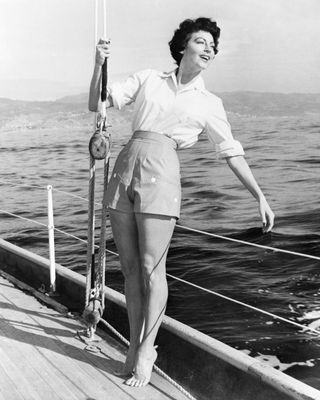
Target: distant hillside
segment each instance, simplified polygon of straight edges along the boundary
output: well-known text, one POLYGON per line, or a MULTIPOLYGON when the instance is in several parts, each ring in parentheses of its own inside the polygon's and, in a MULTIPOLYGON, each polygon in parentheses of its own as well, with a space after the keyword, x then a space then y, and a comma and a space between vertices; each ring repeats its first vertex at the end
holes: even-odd
MULTIPOLYGON (((92 115, 87 108, 88 93, 82 93, 77 95, 64 97, 55 101, 28 101, 12 100, 4 98, 0 98, 0 130, 33 129, 38 129, 68 127, 79 127, 92 126, 92 115)), ((303 115, 312 113, 320 115, 320 94, 291 94, 248 92, 226 92, 216 94, 222 98, 225 107, 228 113, 233 113, 238 115, 253 116, 288 116, 303 115)), ((132 111, 132 106, 119 113, 111 109, 108 116, 112 119, 119 118, 128 118, 128 112, 132 111)))
POLYGON ((315 113, 320 114, 320 94, 288 94, 261 92, 224 92, 217 95, 222 98, 226 110, 243 115, 268 116, 288 116, 301 115, 311 113, 315 113))
POLYGON ((81 104, 83 104, 87 105, 88 99, 88 93, 82 93, 77 95, 67 96, 63 97, 57 100, 56 101, 56 102, 61 103, 81 104))
MULTIPOLYGON (((93 113, 88 111, 88 94, 78 94, 80 95, 64 97, 55 101, 28 101, 12 100, 4 98, 0 98, 0 130, 10 131, 20 129, 49 129, 72 128, 85 128, 92 129, 93 117, 93 113)), ((129 120, 129 112, 133 109, 129 107, 125 110, 119 111, 112 109, 108 112, 109 123, 113 124, 115 120, 120 120, 126 122, 129 120)))
POLYGON ((86 101, 79 102, 73 101, 38 101, 40 102, 31 101, 9 100, 11 99, 0 98, 0 130, 25 129, 38 129, 58 127, 63 124, 73 126, 85 121, 89 116, 87 109, 86 101))

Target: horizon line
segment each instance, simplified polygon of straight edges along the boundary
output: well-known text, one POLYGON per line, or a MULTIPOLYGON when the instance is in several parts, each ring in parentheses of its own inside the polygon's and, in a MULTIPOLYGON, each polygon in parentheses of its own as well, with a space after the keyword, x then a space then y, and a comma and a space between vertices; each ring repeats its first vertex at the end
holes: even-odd
MULTIPOLYGON (((262 94, 289 95, 287 96, 294 95, 320 95, 320 92, 300 92, 296 91, 288 92, 282 92, 253 90, 243 89, 233 90, 214 91, 213 94, 222 94, 229 93, 227 94, 238 93, 243 93, 262 94)), ((0 96, 0 100, 16 101, 31 102, 58 102, 61 100, 68 98, 76 98, 82 96, 88 96, 90 92, 80 92, 76 94, 68 94, 48 99, 42 99, 38 100, 36 99, 16 98, 4 96, 0 96)))

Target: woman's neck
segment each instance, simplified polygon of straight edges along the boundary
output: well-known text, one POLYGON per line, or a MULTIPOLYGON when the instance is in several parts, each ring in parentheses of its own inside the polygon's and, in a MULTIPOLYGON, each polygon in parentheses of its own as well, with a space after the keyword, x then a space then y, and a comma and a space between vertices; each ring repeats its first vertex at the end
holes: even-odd
POLYGON ((178 86, 186 85, 188 84, 199 75, 200 75, 202 71, 191 69, 186 68, 186 66, 181 63, 177 71, 177 80, 178 86))

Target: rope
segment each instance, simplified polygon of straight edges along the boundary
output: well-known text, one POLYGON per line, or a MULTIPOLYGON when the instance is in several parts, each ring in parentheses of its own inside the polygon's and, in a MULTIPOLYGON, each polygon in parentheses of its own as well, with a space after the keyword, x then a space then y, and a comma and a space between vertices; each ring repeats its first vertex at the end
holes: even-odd
POLYGON ((94 34, 93 41, 94 39, 93 48, 93 59, 95 59, 95 49, 97 44, 98 38, 98 0, 95 0, 95 7, 94 24, 94 34))
POLYGON ((105 40, 106 38, 106 33, 107 19, 106 21, 107 15, 106 4, 106 0, 103 0, 103 36, 105 40))
POLYGON ((92 269, 94 266, 95 259, 94 242, 95 215, 94 210, 94 198, 95 176, 95 162, 94 158, 90 154, 89 182, 89 192, 88 196, 89 200, 88 215, 88 220, 87 239, 88 237, 87 246, 87 253, 86 276, 86 280, 85 303, 85 307, 87 307, 89 303, 90 292, 91 290, 92 269))
MULTIPOLYGON (((156 365, 153 367, 156 372, 170 383, 185 395, 188 399, 193 400, 198 400, 194 397, 180 385, 156 365)), ((104 325, 117 337, 128 347, 129 347, 130 343, 128 340, 109 323, 105 320, 101 318, 100 322, 104 325)))
MULTIPOLYGON (((105 276, 106 256, 106 235, 107 213, 107 203, 106 196, 108 181, 109 169, 109 165, 110 153, 109 151, 104 161, 104 181, 103 190, 102 213, 101 219, 100 238, 100 246, 98 258, 99 272, 101 276, 100 283, 101 281, 101 292, 104 293, 105 276)), ((102 294, 102 309, 104 309, 104 297, 102 294)))
MULTIPOLYGON (((105 99, 107 80, 107 61, 106 59, 101 69, 102 73, 101 94, 102 106, 99 114, 95 114, 95 118, 94 133, 89 143, 90 161, 89 193, 88 222, 88 238, 87 257, 85 305, 88 306, 90 298, 90 294, 94 290, 94 296, 101 301, 102 311, 104 308, 104 304, 105 266, 106 254, 105 245, 107 214, 106 192, 108 179, 109 163, 109 150, 106 154, 103 150, 103 144, 107 146, 106 142, 101 142, 101 137, 106 141, 106 110, 105 99), (95 266, 94 238, 95 224, 95 211, 94 207, 95 185, 95 160, 104 158, 104 174, 103 197, 102 211, 100 233, 100 244, 98 256, 98 262, 95 266), (100 142, 95 141, 98 134, 100 142), (97 151, 96 143, 99 143, 97 151)), ((103 0, 103 31, 104 37, 106 32, 106 0, 103 0)), ((95 42, 97 40, 98 8, 96 0, 95 7, 95 42)))
POLYGON ((302 253, 287 250, 268 246, 257 244, 250 242, 245 241, 243 240, 235 239, 228 237, 199 230, 192 228, 187 227, 182 225, 176 224, 176 226, 182 229, 202 234, 224 240, 230 241, 232 242, 244 244, 255 247, 274 251, 276 252, 280 252, 288 254, 318 260, 319 262, 320 258, 320 257, 310 255, 302 253))
MULTIPOLYGON (((93 48, 93 65, 95 64, 96 48, 96 47, 98 40, 98 0, 95 0, 95 8, 94 27, 94 34, 93 41, 94 39, 93 48)), ((97 113, 94 113, 93 116, 93 129, 95 132, 97 121, 97 113)))

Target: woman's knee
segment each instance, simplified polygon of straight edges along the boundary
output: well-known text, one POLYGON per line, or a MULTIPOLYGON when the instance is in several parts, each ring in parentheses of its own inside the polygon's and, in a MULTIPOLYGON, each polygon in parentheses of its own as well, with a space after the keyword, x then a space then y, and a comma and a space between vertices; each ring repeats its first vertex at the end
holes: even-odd
POLYGON ((164 277, 165 279, 165 258, 159 259, 161 260, 156 260, 154 257, 146 255, 141 261, 141 272, 145 283, 152 284, 159 281, 159 280, 163 280, 164 277))
POLYGON ((136 258, 120 257, 121 270, 124 277, 126 279, 134 278, 139 276, 140 274, 140 263, 138 259, 136 258))

